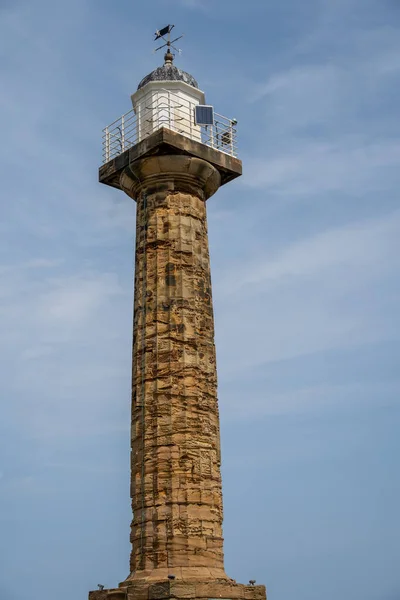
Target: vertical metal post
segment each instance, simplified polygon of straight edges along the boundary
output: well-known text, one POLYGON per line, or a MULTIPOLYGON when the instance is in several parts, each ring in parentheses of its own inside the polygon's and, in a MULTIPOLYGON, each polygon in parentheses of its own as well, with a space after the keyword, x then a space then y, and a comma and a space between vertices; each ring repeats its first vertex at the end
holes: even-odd
POLYGON ((171 117, 171 108, 172 110, 171 101, 171 94, 169 89, 168 92, 167 100, 168 106, 168 125, 169 129, 173 130, 173 120, 171 117))
POLYGON ((230 133, 231 151, 231 155, 234 156, 234 134, 233 123, 234 122, 230 121, 230 133))
POLYGON ((159 91, 157 91, 154 96, 154 100, 151 106, 152 106, 152 110, 153 126, 151 132, 158 130, 159 126, 160 112, 160 104, 159 91))
POLYGON ((124 116, 125 116, 124 114, 121 118, 121 151, 124 152, 125 148, 125 125, 124 116))
POLYGON ((141 140, 142 135, 141 134, 142 121, 141 116, 141 102, 138 102, 136 106, 137 124, 137 142, 140 142, 141 140))
POLYGON ((105 155, 106 161, 107 163, 110 159, 110 134, 108 128, 109 127, 106 127, 105 132, 105 155))

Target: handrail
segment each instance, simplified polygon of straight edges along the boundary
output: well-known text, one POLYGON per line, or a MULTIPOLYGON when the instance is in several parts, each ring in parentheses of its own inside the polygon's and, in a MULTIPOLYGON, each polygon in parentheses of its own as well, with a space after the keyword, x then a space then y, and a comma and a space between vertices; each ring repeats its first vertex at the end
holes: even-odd
POLYGON ((182 97, 166 89, 162 89, 157 92, 145 95, 140 102, 136 103, 135 108, 126 113, 103 129, 103 162, 106 163, 162 127, 170 129, 215 149, 233 156, 237 157, 237 134, 236 121, 214 112, 214 124, 206 126, 195 125, 194 114, 196 102, 182 97))

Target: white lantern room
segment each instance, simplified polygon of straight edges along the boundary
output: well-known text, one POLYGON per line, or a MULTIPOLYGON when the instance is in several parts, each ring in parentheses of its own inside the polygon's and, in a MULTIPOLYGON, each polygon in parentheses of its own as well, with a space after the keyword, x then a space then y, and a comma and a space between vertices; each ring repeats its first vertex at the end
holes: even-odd
POLYGON ((237 120, 228 118, 214 111, 214 107, 205 104, 205 95, 192 75, 176 67, 173 63, 173 56, 169 48, 164 57, 165 63, 142 79, 136 91, 131 97, 133 108, 112 123, 103 130, 103 162, 107 163, 127 150, 163 127, 169 129, 214 149, 232 156, 237 156, 236 131, 237 120))
POLYGON ((205 95, 198 87, 196 80, 189 74, 173 65, 173 55, 169 50, 165 55, 165 63, 144 78, 140 83, 137 90, 131 97, 133 108, 136 116, 137 140, 140 141, 162 127, 168 128, 192 139, 201 142, 201 127, 195 123, 195 107, 199 105, 205 105, 205 95))

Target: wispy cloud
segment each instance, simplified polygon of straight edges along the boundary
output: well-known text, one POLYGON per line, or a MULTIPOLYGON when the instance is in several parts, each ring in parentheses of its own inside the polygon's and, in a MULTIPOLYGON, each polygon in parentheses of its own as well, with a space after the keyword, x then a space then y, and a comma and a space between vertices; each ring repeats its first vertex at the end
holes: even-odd
MULTIPOLYGON (((400 381, 384 383, 380 382, 375 384, 359 382, 354 383, 317 385, 309 387, 299 387, 291 391, 277 392, 264 384, 264 393, 257 391, 252 391, 252 402, 244 404, 242 399, 247 386, 230 386, 223 392, 227 400, 222 402, 222 409, 226 414, 226 418, 232 420, 246 420, 251 421, 272 416, 313 414, 346 409, 368 410, 372 406, 376 408, 382 407, 382 393, 385 399, 384 407, 396 406, 398 396, 400 392, 400 381)), ((260 388, 262 382, 258 382, 260 388)))
MULTIPOLYGON (((23 420, 33 433, 36 424, 42 432, 69 429, 68 421, 60 420, 60 413, 48 412, 49 406, 67 399, 72 428, 76 429, 74 411, 71 402, 78 402, 82 411, 86 402, 93 403, 93 395, 86 393, 90 387, 97 390, 97 399, 104 397, 105 387, 122 374, 121 367, 113 349, 110 355, 105 348, 99 351, 87 350, 105 335, 113 346, 121 336, 113 333, 119 319, 117 307, 122 308, 129 321, 132 291, 130 286, 123 290, 115 274, 95 273, 89 270, 62 278, 58 275, 25 279, 18 277, 14 271, 11 277, 2 276, 8 294, 1 300, 1 311, 3 319, 2 338, 7 343, 8 357, 3 362, 3 368, 8 369, 7 394, 16 394, 21 398, 14 406, 14 410, 23 410, 23 420), (32 395, 40 394, 41 402, 31 401, 32 395), (17 370, 10 365, 19 365, 17 370), (25 299, 28 292, 29 302, 25 299), (49 416, 52 422, 50 427, 49 416)), ((122 362, 129 365, 129 335, 127 331, 126 360, 122 362)), ((63 410, 60 403, 58 411, 63 410)))
POLYGON ((324 194, 333 190, 348 194, 358 194, 371 191, 389 192, 399 181, 397 166, 399 161, 400 135, 395 97, 400 78, 400 45, 396 29, 384 26, 356 31, 344 28, 341 35, 331 40, 328 57, 325 52, 319 55, 314 51, 323 43, 329 43, 336 9, 314 34, 307 36, 294 53, 297 64, 272 75, 266 82, 255 85, 252 102, 258 102, 265 118, 265 126, 261 125, 261 136, 254 140, 256 152, 247 156, 247 170, 243 182, 250 186, 263 188, 268 192, 292 195, 305 194, 324 194))
POLYGON ((174 0, 183 8, 185 8, 195 10, 204 11, 208 11, 210 7, 209 2, 208 0, 174 0))
POLYGON ((293 196, 310 194, 315 195, 330 192, 339 192, 347 194, 358 194, 364 192, 390 191, 399 179, 398 166, 400 158, 400 140, 372 141, 344 135, 341 139, 313 141, 307 140, 296 140, 291 147, 265 158, 252 158, 243 182, 252 187, 262 187, 269 192, 293 196))
POLYGON ((228 295, 244 287, 252 286, 252 293, 257 294, 260 287, 282 285, 306 280, 309 286, 311 277, 323 278, 326 285, 335 270, 339 270, 340 277, 334 278, 336 290, 350 285, 359 286, 362 280, 373 278, 395 270, 399 264, 396 251, 398 232, 400 228, 400 212, 396 211, 382 217, 363 221, 319 233, 288 246, 279 254, 256 257, 242 265, 236 263, 234 272, 226 274, 217 285, 221 292, 228 295), (258 290, 254 290, 254 286, 258 286, 258 290))

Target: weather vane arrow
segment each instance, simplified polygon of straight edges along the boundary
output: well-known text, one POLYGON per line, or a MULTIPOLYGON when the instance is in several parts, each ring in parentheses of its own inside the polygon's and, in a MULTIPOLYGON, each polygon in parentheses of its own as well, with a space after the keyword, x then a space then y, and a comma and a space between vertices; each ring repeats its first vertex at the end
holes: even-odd
POLYGON ((170 52, 170 48, 172 48, 180 54, 181 50, 172 45, 177 41, 182 38, 184 34, 181 35, 171 41, 171 32, 175 25, 170 24, 155 32, 155 37, 154 41, 160 39, 164 40, 164 44, 154 50, 155 52, 164 48, 167 47, 170 52))

